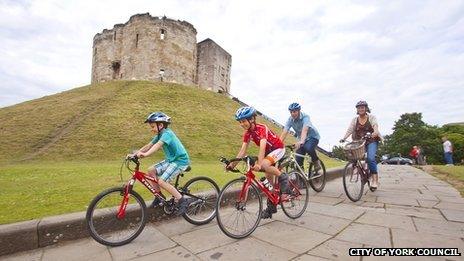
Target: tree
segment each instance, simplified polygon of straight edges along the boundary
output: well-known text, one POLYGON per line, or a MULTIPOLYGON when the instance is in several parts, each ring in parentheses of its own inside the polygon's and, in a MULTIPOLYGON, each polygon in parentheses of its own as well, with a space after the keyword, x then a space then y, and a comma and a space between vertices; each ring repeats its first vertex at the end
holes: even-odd
POLYGON ((428 164, 436 164, 443 163, 443 150, 441 138, 446 135, 452 143, 454 148, 453 158, 455 162, 460 162, 464 157, 464 126, 460 125, 445 125, 441 127, 429 125, 422 120, 422 113, 418 113, 406 113, 401 115, 399 120, 395 122, 392 134, 385 136, 384 143, 379 149, 380 155, 385 154, 396 155, 399 153, 404 156, 408 156, 412 147, 416 145, 421 147, 422 154, 426 156, 428 164))
POLYGON ((430 163, 437 163, 441 161, 440 150, 441 146, 440 137, 440 131, 438 127, 426 124, 422 119, 422 113, 413 112, 415 113, 406 113, 401 115, 399 120, 395 122, 392 134, 385 137, 385 144, 381 149, 382 151, 391 155, 395 155, 399 153, 404 156, 407 156, 414 145, 420 146, 423 154, 427 156, 427 161, 430 163))

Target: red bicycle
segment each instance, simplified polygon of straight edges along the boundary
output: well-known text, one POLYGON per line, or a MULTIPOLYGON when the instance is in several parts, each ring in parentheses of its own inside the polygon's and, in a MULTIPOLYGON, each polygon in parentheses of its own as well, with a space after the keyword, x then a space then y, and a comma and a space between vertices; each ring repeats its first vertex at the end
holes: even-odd
MULTIPOLYGON (((289 173, 289 186, 290 194, 281 194, 277 178, 274 184, 274 189, 268 189, 261 181, 257 181, 251 167, 255 165, 256 158, 247 156, 243 158, 236 158, 229 160, 220 157, 221 162, 227 165, 231 162, 240 161, 244 161, 247 165, 246 172, 242 173, 246 176, 235 179, 226 184, 219 194, 218 202, 216 206, 216 216, 219 227, 227 236, 238 239, 248 237, 257 227, 261 219, 263 205, 262 200, 262 192, 276 207, 280 202, 283 212, 290 218, 295 219, 301 216, 307 208, 309 196, 306 178, 297 172, 293 172, 289 173)), ((286 163, 279 161, 277 166, 282 166, 286 163)), ((241 172, 235 169, 231 172, 241 172)))
MULTIPOLYGON (((126 244, 135 239, 142 231, 148 219, 148 215, 145 201, 133 188, 136 180, 140 181, 160 202, 159 206, 162 206, 165 214, 170 215, 174 213, 177 209, 173 198, 166 200, 159 191, 154 188, 148 180, 157 183, 156 179, 147 175, 139 170, 140 163, 138 157, 127 157, 124 162, 126 166, 133 175, 124 186, 107 189, 96 196, 89 205, 86 215, 86 221, 89 233, 99 243, 110 246, 118 246, 126 244), (130 168, 130 162, 135 163, 135 169, 130 168)), ((174 187, 190 202, 187 210, 182 216, 189 222, 196 225, 200 225, 208 223, 215 217, 216 211, 216 204, 219 192, 219 186, 210 178, 201 176, 192 178, 183 186, 179 187, 179 178, 183 176, 183 172, 177 176, 174 187)), ((190 170, 189 166, 186 171, 190 170)))

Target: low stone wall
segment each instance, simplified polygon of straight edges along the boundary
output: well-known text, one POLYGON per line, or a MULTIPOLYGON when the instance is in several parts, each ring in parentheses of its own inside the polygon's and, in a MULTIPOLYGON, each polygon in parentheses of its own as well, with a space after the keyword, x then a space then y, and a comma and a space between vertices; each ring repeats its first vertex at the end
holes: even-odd
MULTIPOLYGON (((85 212, 74 213, 56 216, 48 217, 38 220, 34 220, 4 225, 0 225, 0 255, 4 255, 22 251, 34 249, 51 245, 66 241, 79 239, 89 236, 86 225, 85 212)), ((176 217, 167 215, 163 212, 161 208, 148 208, 149 222, 157 222, 162 220, 166 220, 176 217)), ((343 167, 327 170, 327 181, 335 179, 342 176, 343 172, 343 167)))

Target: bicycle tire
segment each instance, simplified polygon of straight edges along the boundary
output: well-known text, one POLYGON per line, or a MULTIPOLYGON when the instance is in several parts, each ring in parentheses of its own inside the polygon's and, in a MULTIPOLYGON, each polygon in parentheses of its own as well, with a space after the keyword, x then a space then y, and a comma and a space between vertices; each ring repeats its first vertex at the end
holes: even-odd
POLYGON ((363 194, 364 184, 365 184, 363 180, 362 175, 359 171, 359 166, 355 163, 349 162, 345 167, 343 175, 343 184, 345 193, 350 200, 354 202, 357 202, 361 198, 363 194), (351 192, 350 193, 350 188, 348 188, 348 186, 353 187, 350 185, 355 185, 356 183, 360 183, 359 189, 359 193, 355 194, 351 192), (358 172, 357 177, 354 177, 356 179, 353 179, 353 174, 354 170, 358 172))
MULTIPOLYGON (((245 178, 237 178, 227 183, 221 191, 219 195, 218 202, 216 206, 216 217, 218 225, 222 232, 228 236, 235 239, 239 239, 244 238, 250 235, 256 229, 259 224, 261 218, 262 206, 262 199, 261 194, 258 188, 252 182, 247 193, 247 201, 254 196, 258 203, 257 206, 257 210, 254 211, 256 216, 254 221, 251 222, 251 227, 242 232, 238 233, 234 233, 230 227, 226 223, 226 217, 227 211, 237 212, 236 218, 240 215, 244 218, 243 214, 247 206, 246 201, 245 203, 236 201, 239 194, 243 185, 245 178), (231 187, 236 184, 239 187, 235 188, 231 187), (232 207, 226 208, 231 204, 229 203, 233 203, 232 207), (255 194, 250 196, 250 191, 255 194), (227 190, 231 188, 231 191, 227 190)), ((237 220, 237 226, 239 223, 237 220)))
POLYGON ((126 211, 125 216, 123 220, 118 219, 116 216, 118 212, 118 208, 122 201, 126 189, 122 187, 115 187, 106 190, 97 195, 91 202, 86 213, 86 220, 87 228, 91 237, 101 244, 109 246, 119 246, 127 244, 136 238, 143 230, 147 221, 147 216, 146 205, 142 197, 138 193, 132 190, 128 194, 134 198, 139 207, 132 205, 128 205, 126 211), (103 236, 105 235, 109 235, 125 231, 126 226, 132 226, 134 220, 136 221, 141 220, 136 228, 127 238, 120 240, 110 240, 103 236), (109 206, 104 208, 100 211, 96 211, 97 204, 103 200, 109 195, 118 193, 119 195, 114 200, 109 203, 109 206), (112 224, 111 218, 112 218, 121 223, 115 224, 117 223, 112 224), (101 231, 97 230, 97 223, 99 227, 103 224, 101 231), (131 211, 127 211, 130 207, 131 211), (138 213, 138 212, 140 212, 140 218, 138 213))
POLYGON ((196 225, 203 225, 208 223, 215 218, 216 214, 216 207, 217 201, 220 191, 218 185, 210 178, 202 176, 198 177, 195 177, 191 179, 185 184, 181 190, 183 193, 188 192, 187 195, 189 194, 200 197, 202 201, 200 202, 191 204, 183 215, 183 218, 190 223, 196 225), (194 194, 197 192, 191 192, 191 189, 192 185, 202 181, 204 181, 210 185, 209 188, 213 190, 210 194, 204 192, 206 191, 198 191, 203 193, 201 194, 194 194), (208 209, 208 205, 212 210, 206 216, 205 218, 199 219, 195 219, 195 216, 200 213, 206 214, 204 211, 208 209))
POLYGON ((307 181, 305 177, 300 172, 296 171, 291 171, 293 172, 288 173, 289 179, 289 187, 292 193, 289 197, 288 201, 281 199, 280 204, 285 215, 291 219, 295 219, 301 217, 306 210, 309 200, 309 189, 307 185, 307 181), (304 198, 303 204, 300 209, 293 213, 290 211, 290 207, 295 206, 295 201, 293 200, 298 198, 304 198))
POLYGON ((317 192, 321 192, 324 188, 326 183, 326 169, 324 164, 322 160, 319 160, 321 166, 322 176, 315 179, 312 179, 312 175, 313 176, 316 174, 313 172, 314 164, 311 162, 310 162, 308 170, 308 182, 313 190, 317 192), (318 185, 316 184, 320 183, 320 185, 318 185), (319 181, 321 182, 317 182, 317 180, 319 181))

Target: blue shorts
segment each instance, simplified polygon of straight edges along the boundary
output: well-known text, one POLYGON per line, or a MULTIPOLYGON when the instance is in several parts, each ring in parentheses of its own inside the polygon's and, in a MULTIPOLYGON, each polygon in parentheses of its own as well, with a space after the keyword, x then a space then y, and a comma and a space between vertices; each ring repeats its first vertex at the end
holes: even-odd
POLYGON ((165 160, 160 162, 153 165, 153 168, 156 169, 157 177, 165 181, 169 181, 174 178, 182 172, 186 170, 188 166, 180 166, 173 162, 171 163, 165 160))

